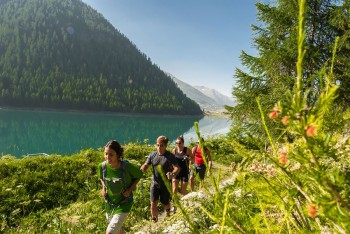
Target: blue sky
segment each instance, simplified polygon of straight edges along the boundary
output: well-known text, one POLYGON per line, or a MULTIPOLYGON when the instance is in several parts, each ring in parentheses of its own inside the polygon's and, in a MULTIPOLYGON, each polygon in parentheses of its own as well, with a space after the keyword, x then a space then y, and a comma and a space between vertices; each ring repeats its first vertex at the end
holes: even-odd
POLYGON ((216 90, 228 96, 232 96, 232 88, 234 84, 233 74, 236 67, 242 67, 239 57, 242 50, 254 55, 255 51, 252 45, 252 36, 251 25, 256 23, 256 14, 255 1, 251 0, 82 0, 98 11, 117 29, 136 45, 139 50, 145 54, 164 71, 191 85, 202 85, 216 90))

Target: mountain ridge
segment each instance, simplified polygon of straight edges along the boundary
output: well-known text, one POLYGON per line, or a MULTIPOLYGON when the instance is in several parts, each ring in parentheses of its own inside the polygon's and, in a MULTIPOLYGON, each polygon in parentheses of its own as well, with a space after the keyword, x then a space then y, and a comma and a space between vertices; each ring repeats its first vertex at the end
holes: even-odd
POLYGON ((192 86, 197 89, 201 92, 207 96, 213 98, 211 99, 215 100, 218 105, 230 105, 230 106, 234 105, 234 98, 227 96, 216 90, 202 85, 200 86, 198 85, 192 86))
POLYGON ((13 107, 63 109, 90 111, 103 111, 123 113, 164 114, 176 115, 185 111, 189 115, 203 115, 202 111, 199 105, 185 95, 168 76, 130 41, 98 12, 80 0, 10 0, 0 4, 0 48, 1 53, 0 60, 0 106, 9 106, 13 107))
POLYGON ((193 100, 206 112, 212 112, 221 113, 225 112, 224 106, 227 105, 231 106, 235 105, 234 99, 227 96, 221 93, 214 89, 208 88, 204 86, 193 86, 183 81, 168 73, 168 74, 174 81, 183 92, 188 97, 193 100))

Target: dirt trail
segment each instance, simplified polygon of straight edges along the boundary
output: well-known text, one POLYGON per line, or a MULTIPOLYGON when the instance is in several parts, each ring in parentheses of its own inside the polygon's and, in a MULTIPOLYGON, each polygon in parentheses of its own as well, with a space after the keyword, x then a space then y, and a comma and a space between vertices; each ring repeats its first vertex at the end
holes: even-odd
MULTIPOLYGON (((159 219, 157 223, 154 223, 150 221, 145 221, 141 229, 132 233, 141 234, 164 233, 190 233, 190 230, 187 226, 185 222, 178 218, 180 211, 177 211, 177 213, 173 214, 169 217, 166 217, 166 213, 164 212, 159 215, 159 219)), ((213 166, 212 171, 214 179, 217 179, 220 171, 220 181, 219 188, 221 189, 227 185, 233 182, 237 175, 237 173, 234 173, 229 165, 225 165, 213 162, 213 166)), ((194 198, 199 199, 205 199, 208 195, 205 189, 198 191, 198 187, 195 186, 196 192, 191 192, 180 198, 180 202, 185 203, 194 198)), ((204 186, 208 188, 209 193, 213 193, 215 192, 211 183, 211 179, 207 176, 204 181, 204 186)))

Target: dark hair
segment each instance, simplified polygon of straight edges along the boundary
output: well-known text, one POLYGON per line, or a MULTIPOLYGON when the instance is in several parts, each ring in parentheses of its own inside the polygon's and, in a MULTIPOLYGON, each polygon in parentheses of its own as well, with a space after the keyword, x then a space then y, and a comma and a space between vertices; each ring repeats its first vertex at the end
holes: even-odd
POLYGON ((169 139, 165 136, 159 136, 157 139, 157 143, 158 141, 165 144, 166 146, 168 143, 169 139))
POLYGON ((110 140, 110 142, 109 140, 105 146, 105 148, 109 148, 114 150, 116 153, 118 158, 122 159, 123 157, 124 150, 119 143, 115 140, 110 140))
POLYGON ((178 136, 176 140, 180 140, 183 144, 184 143, 184 139, 183 135, 180 135, 179 138, 178 136))

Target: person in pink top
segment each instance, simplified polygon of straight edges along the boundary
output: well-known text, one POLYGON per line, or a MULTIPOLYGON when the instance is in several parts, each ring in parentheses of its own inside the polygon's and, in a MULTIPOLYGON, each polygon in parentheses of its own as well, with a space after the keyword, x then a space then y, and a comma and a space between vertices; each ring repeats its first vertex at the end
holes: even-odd
MULTIPOLYGON (((200 181, 199 189, 203 187, 203 181, 205 177, 207 166, 208 166, 210 171, 212 167, 212 161, 210 152, 204 145, 204 149, 206 157, 207 163, 209 165, 206 165, 203 158, 200 145, 200 141, 198 141, 198 145, 192 148, 192 153, 194 156, 195 161, 194 166, 194 170, 191 170, 190 179, 190 188, 192 193, 194 191, 195 177, 198 174, 200 181)), ((201 140, 204 144, 204 140, 202 137, 201 140)))

